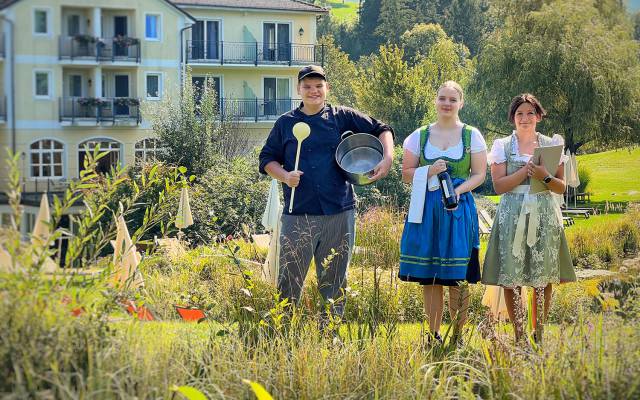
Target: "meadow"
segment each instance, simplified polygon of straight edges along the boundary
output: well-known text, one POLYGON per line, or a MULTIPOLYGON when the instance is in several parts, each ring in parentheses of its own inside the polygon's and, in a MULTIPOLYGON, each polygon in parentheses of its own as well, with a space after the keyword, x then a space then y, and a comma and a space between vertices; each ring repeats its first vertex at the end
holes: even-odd
POLYGON ((331 315, 324 330, 317 324, 324 309, 312 274, 308 276, 302 302, 296 307, 279 298, 273 285, 260 279, 260 269, 267 253, 242 235, 173 255, 150 249, 139 267, 145 282, 144 290, 113 288, 110 257, 98 259, 104 271, 94 276, 44 275, 34 266, 22 274, 3 273, 0 277, 0 397, 10 399, 208 399, 364 398, 385 399, 444 398, 493 399, 521 398, 532 399, 617 399, 640 398, 640 263, 622 264, 638 254, 640 247, 640 208, 631 202, 625 213, 601 214, 566 228, 571 253, 578 269, 608 269, 614 276, 597 276, 557 287, 541 345, 529 339, 515 344, 510 324, 494 320, 482 305, 483 286, 470 285, 470 318, 460 341, 450 340, 451 318, 445 310, 442 346, 426 342, 420 286, 397 280, 397 257, 403 214, 384 206, 360 212, 358 220, 357 251, 350 268, 344 319, 331 315), (173 306, 196 307, 205 311, 206 319, 199 323, 181 321, 173 306), (124 310, 125 299, 154 312, 154 321, 141 321, 124 310))
POLYGON ((332 18, 342 22, 352 22, 357 19, 358 5, 358 0, 327 0, 325 5, 331 8, 331 14, 332 18))

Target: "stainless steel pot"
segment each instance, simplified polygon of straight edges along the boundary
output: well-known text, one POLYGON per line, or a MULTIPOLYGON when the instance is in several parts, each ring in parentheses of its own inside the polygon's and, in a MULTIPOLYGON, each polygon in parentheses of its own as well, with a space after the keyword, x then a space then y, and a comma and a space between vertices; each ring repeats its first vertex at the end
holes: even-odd
POLYGON ((336 161, 339 166, 344 172, 345 176, 350 183, 357 185, 366 185, 373 182, 370 178, 373 172, 374 167, 383 159, 383 148, 382 144, 378 138, 372 135, 364 133, 354 133, 350 131, 345 131, 341 137, 341 141, 336 150, 335 155, 336 161))

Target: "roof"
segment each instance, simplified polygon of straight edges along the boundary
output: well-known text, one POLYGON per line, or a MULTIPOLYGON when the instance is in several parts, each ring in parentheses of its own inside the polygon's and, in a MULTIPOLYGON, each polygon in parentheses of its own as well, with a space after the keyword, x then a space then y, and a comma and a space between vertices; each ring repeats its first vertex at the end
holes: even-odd
POLYGON ((318 13, 327 13, 328 9, 318 6, 302 0, 172 0, 176 5, 184 7, 195 6, 204 7, 244 9, 279 10, 318 13))
MULTIPOLYGON (((161 0, 165 3, 194 22, 196 19, 188 13, 182 9, 176 6, 172 1, 166 0, 161 0)), ((0 0, 0 10, 4 9, 20 1, 21 0, 0 0)))

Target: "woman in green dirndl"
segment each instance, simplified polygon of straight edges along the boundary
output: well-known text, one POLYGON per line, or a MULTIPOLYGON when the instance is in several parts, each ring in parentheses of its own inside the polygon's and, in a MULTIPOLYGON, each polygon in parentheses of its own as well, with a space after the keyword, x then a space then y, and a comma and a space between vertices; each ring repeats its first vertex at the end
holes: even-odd
MULTIPOLYGON (((537 320, 537 299, 544 297, 544 321, 547 316, 551 301, 552 285, 577 280, 564 233, 559 197, 565 190, 563 158, 555 171, 547 171, 543 165, 537 165, 532 162, 532 155, 536 147, 564 144, 563 138, 558 135, 550 138, 537 132, 536 127, 546 113, 539 101, 531 94, 525 93, 514 98, 509 109, 509 120, 516 128, 512 135, 495 141, 488 156, 494 188, 497 194, 502 194, 497 210, 483 266, 482 280, 484 284, 504 287, 505 300, 510 320, 513 321, 516 341, 522 337, 521 303, 513 299, 519 297, 521 287, 533 287, 536 295, 532 307, 533 321, 537 320), (548 190, 534 194, 528 193, 531 179, 542 181, 548 190)), ((542 323, 537 322, 535 339, 541 340, 542 323)))

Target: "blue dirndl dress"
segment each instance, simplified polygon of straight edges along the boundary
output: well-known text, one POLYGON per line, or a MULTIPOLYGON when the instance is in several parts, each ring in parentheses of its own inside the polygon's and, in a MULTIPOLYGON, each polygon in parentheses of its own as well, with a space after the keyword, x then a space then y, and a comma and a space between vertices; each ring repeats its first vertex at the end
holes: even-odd
MULTIPOLYGON (((400 261, 399 278, 405 281, 418 282, 425 285, 433 285, 456 286, 461 281, 476 283, 480 281, 478 218, 476 206, 472 195, 468 192, 461 195, 457 209, 452 211, 445 210, 442 200, 441 189, 426 192, 422 223, 410 223, 406 219, 400 245, 400 261)), ((470 171, 470 155, 469 148, 471 131, 465 126, 463 133, 464 152, 459 160, 448 159, 454 187, 459 185, 466 180, 459 176, 455 176, 457 171, 470 171)), ((431 164, 437 160, 424 159, 424 145, 428 137, 428 130, 421 140, 421 165, 431 164)))

